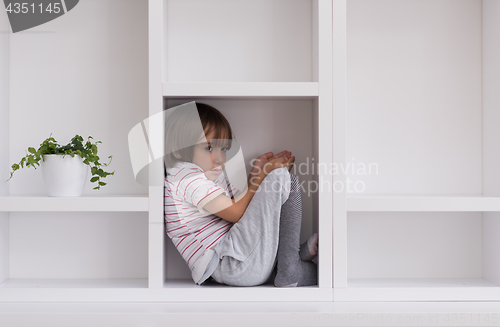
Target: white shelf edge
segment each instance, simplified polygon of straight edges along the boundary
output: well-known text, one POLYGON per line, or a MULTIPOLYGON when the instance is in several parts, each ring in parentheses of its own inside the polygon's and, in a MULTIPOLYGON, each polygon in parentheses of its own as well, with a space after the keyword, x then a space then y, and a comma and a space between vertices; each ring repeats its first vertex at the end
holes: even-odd
POLYGON ((168 295, 180 302, 190 302, 195 297, 198 301, 245 302, 245 301, 258 302, 272 301, 283 302, 295 302, 299 301, 308 302, 329 302, 333 301, 333 293, 331 288, 321 288, 316 286, 289 288, 279 288, 272 285, 263 285, 252 287, 235 287, 213 283, 206 285, 197 285, 189 280, 169 280, 164 285, 163 290, 168 291, 168 295))
POLYGON ((147 288, 147 278, 88 278, 84 279, 58 278, 12 278, 0 283, 0 288, 2 292, 7 289, 77 289, 81 288, 86 289, 100 289, 104 288, 109 289, 143 289, 147 288))
POLYGON ((356 278, 352 279, 348 279, 348 288, 335 289, 334 294, 334 301, 386 301, 460 301, 464 302, 471 301, 497 301, 500 296, 500 287, 482 278, 413 278, 359 279, 356 278))
POLYGON ((26 212, 41 211, 52 212, 56 211, 75 212, 119 211, 128 212, 147 212, 149 209, 149 200, 147 195, 110 195, 92 196, 70 197, 50 197, 42 195, 5 195, 0 197, 0 212, 26 212))
POLYGON ((465 289, 470 288, 497 287, 499 286, 483 278, 348 278, 347 283, 347 288, 406 288, 419 287, 417 288, 425 287, 432 288, 436 287, 443 288, 461 288, 465 289))
POLYGON ((144 301, 181 302, 192 302, 194 298, 198 302, 274 302, 333 302, 333 293, 331 288, 306 287, 290 288, 278 288, 271 285, 252 287, 233 287, 221 285, 196 285, 191 281, 170 281, 164 284, 164 288, 147 288, 148 279, 9 279, 0 285, 0 302, 90 302, 94 301, 105 302, 140 302, 144 301))
POLYGON ((469 212, 483 212, 500 211, 500 197, 489 197, 477 195, 467 196, 405 196, 389 195, 385 196, 371 195, 364 196, 360 195, 356 196, 347 196, 347 212, 375 212, 398 211, 417 211, 426 212, 446 211, 469 212))
POLYGON ((163 96, 168 97, 282 97, 305 98, 312 98, 319 96, 319 84, 316 82, 246 82, 224 83, 180 83, 168 82, 163 84, 163 96))

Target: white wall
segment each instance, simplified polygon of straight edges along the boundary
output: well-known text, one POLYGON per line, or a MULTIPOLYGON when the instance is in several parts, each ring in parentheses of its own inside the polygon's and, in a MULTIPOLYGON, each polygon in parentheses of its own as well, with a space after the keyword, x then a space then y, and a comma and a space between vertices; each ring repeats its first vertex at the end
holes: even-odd
POLYGON ((347 113, 346 117, 347 145, 347 163, 377 163, 379 170, 368 175, 347 174, 353 180, 365 181, 367 194, 461 194, 482 194, 482 41, 481 0, 435 0, 431 1, 411 0, 348 0, 347 5, 347 113))
MULTIPOLYGON (((5 10, 0 9, 0 196, 9 193, 8 183, 3 182, 10 176, 9 171, 10 164, 9 163, 9 102, 9 44, 10 28, 7 15, 5 10)), ((8 277, 9 271, 8 243, 9 241, 9 224, 8 213, 0 212, 0 283, 8 277)))
MULTIPOLYGON (((92 190, 93 184, 87 184, 83 195, 124 194, 147 194, 147 188, 135 182, 129 157, 127 139, 128 132, 136 124, 148 116, 148 1, 126 0, 81 0, 76 7, 64 16, 32 29, 11 35, 11 53, 10 160, 19 160, 29 146, 37 146, 52 133, 60 144, 65 144, 77 133, 86 138, 89 134, 103 143, 100 149, 101 159, 113 154, 113 162, 108 169, 116 170, 115 175, 107 178, 108 185, 97 191, 92 190)), ((147 278, 148 274, 148 219, 146 213, 37 213, 16 212, 10 215, 11 259, 11 278, 147 278)), ((22 169, 10 182, 10 194, 45 194, 40 169, 22 169)))
POLYGON ((437 213, 433 212, 425 213, 412 212, 406 213, 395 212, 367 213, 354 212, 348 214, 347 228, 348 232, 348 241, 347 245, 348 253, 348 278, 482 278, 482 213, 457 213, 453 212, 437 213))
MULTIPOLYGON (((482 113, 482 0, 435 0, 431 1, 411 0, 348 0, 347 5, 347 101, 346 122, 347 140, 346 161, 358 168, 375 162, 379 168, 370 175, 347 173, 352 181, 361 180, 366 186, 364 194, 438 195, 451 194, 457 195, 483 194, 482 113)), ((397 213, 348 213, 348 277, 427 278, 482 277, 482 217, 480 213, 397 213)))
POLYGON ((273 1, 264 0, 240 1, 168 0, 165 7, 167 20, 166 33, 166 56, 168 60, 164 74, 164 81, 175 82, 306 82, 313 80, 312 27, 312 1, 299 0, 273 1))
MULTIPOLYGON (((312 233, 318 222, 314 220, 313 201, 313 194, 317 185, 309 183, 313 178, 311 163, 317 163, 317 158, 313 157, 314 132, 313 127, 314 105, 313 100, 267 99, 248 99, 244 100, 226 99, 196 99, 194 100, 209 104, 220 110, 230 123, 233 133, 240 144, 247 167, 249 173, 251 160, 269 151, 277 153, 283 150, 289 150, 296 156, 295 167, 295 174, 302 185, 303 216, 301 230, 301 240, 305 241, 312 233)), ((166 275, 168 279, 183 278, 190 278, 190 273, 182 258, 168 239, 166 243, 167 258, 166 275)), ((166 107, 170 108, 194 99, 170 99, 166 103, 166 107)))

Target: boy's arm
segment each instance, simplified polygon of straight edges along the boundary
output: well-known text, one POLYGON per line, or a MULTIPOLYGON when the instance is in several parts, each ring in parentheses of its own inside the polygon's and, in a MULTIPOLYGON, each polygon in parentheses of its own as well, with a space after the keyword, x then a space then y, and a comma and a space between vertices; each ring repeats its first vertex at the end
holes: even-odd
POLYGON ((261 173, 249 180, 249 186, 246 191, 238 196, 236 200, 233 200, 223 194, 218 196, 206 204, 203 208, 208 211, 230 222, 234 223, 238 222, 243 215, 250 202, 258 188, 264 179, 272 170, 285 167, 295 158, 291 158, 287 161, 283 158, 278 158, 267 163, 264 169, 262 169, 261 173))
POLYGON ((224 194, 219 195, 214 199, 206 204, 203 208, 208 211, 230 222, 235 223, 239 221, 249 204, 259 186, 264 179, 266 175, 262 173, 258 176, 253 178, 252 182, 244 193, 240 194, 235 201, 228 197, 224 194))

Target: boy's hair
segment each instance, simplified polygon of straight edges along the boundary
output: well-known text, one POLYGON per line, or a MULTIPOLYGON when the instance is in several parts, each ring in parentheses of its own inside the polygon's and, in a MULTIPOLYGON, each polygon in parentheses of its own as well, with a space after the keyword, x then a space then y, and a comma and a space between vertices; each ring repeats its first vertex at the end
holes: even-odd
POLYGON ((198 116, 185 114, 181 110, 177 110, 170 115, 167 120, 165 126, 165 162, 166 168, 173 168, 177 162, 192 162, 194 147, 202 135, 197 134, 200 120, 205 136, 214 133, 214 139, 227 139, 231 141, 233 137, 230 125, 226 118, 215 108, 207 104, 196 102, 197 112, 198 116), (192 145, 186 148, 186 144, 192 145))

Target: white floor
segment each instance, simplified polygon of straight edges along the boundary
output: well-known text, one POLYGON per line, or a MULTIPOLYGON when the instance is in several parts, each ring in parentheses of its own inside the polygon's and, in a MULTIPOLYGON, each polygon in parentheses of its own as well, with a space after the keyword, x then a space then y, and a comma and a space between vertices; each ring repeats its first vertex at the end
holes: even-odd
POLYGON ((233 303, 220 302, 218 303, 193 303, 189 304, 175 303, 73 303, 0 303, 0 327, 26 327, 30 326, 45 327, 100 326, 115 327, 143 326, 147 327, 160 326, 232 326, 389 326, 500 326, 500 302, 485 302, 419 303, 415 302, 397 303, 322 303, 318 302, 256 303, 245 302, 233 303))

